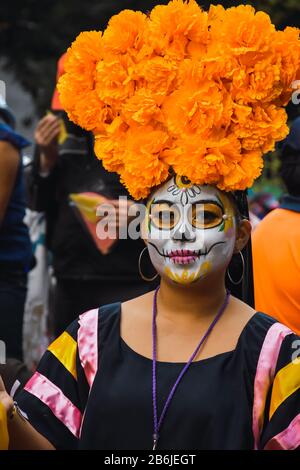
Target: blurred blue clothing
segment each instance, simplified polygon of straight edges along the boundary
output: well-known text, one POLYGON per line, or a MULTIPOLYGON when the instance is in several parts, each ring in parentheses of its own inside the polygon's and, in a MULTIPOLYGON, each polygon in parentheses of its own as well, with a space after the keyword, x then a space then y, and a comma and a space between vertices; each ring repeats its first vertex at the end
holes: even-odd
MULTIPOLYGON (((28 272, 31 266, 33 257, 28 228, 23 221, 25 214, 25 191, 23 179, 23 172, 22 157, 20 157, 20 162, 15 182, 9 202, 5 213, 4 218, 0 224, 0 271, 13 270, 17 269, 23 272, 28 272)), ((9 142, 17 149, 21 152, 21 149, 29 145, 28 141, 14 131, 12 127, 0 121, 0 140, 9 142)))

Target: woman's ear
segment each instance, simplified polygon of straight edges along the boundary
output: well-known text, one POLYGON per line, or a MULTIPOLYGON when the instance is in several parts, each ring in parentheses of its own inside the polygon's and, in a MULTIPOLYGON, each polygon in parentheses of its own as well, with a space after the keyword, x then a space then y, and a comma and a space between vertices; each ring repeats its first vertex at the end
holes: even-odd
POLYGON ((244 219, 239 222, 239 223, 237 227, 237 235, 234 249, 234 253, 238 253, 240 251, 245 247, 249 240, 251 233, 251 225, 248 219, 244 219))

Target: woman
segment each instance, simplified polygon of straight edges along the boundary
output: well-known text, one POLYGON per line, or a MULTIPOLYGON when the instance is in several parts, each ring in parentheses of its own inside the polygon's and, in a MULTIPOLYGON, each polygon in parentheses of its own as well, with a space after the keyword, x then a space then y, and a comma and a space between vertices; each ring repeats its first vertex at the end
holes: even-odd
POLYGON ((286 188, 286 193, 281 197, 280 204, 265 216, 253 238, 253 246, 255 285, 255 300, 257 308, 267 312, 279 321, 285 324, 299 335, 300 331, 300 292, 299 288, 300 268, 299 260, 300 226, 300 131, 300 119, 299 117, 292 123, 290 132, 279 155, 280 166, 279 173, 286 188), (263 263, 259 260, 265 257, 267 243, 278 247, 272 257, 268 257, 263 263))
POLYGON ((33 264, 33 254, 28 229, 23 221, 25 214, 25 201, 21 150, 29 145, 28 141, 14 131, 14 117, 5 102, 1 100, 0 105, 0 340, 6 344, 6 357, 22 360, 22 333, 24 309, 27 285, 27 274, 33 264))
POLYGON ((12 418, 9 423, 12 448, 147 449, 296 449, 300 444, 299 427, 299 368, 295 347, 297 336, 288 328, 231 296, 225 287, 225 274, 233 255, 248 244, 251 225, 238 212, 234 190, 245 190, 261 172, 261 154, 286 135, 285 116, 282 108, 288 88, 287 82, 296 75, 299 61, 286 78, 286 41, 300 54, 297 32, 276 32, 268 16, 244 6, 226 10, 219 6, 203 12, 193 0, 187 3, 178 0, 154 8, 148 17, 138 12, 125 11, 113 17, 103 35, 95 32, 81 34, 68 52, 66 72, 59 83, 62 101, 72 120, 95 133, 96 153, 109 171, 117 171, 134 199, 148 197, 143 234, 152 263, 162 281, 157 290, 124 303, 110 304, 82 315, 50 346, 33 377, 17 399, 31 424, 21 418, 2 386, 2 400, 12 418), (269 74, 270 83, 261 84, 254 68, 276 64, 283 76, 269 74))

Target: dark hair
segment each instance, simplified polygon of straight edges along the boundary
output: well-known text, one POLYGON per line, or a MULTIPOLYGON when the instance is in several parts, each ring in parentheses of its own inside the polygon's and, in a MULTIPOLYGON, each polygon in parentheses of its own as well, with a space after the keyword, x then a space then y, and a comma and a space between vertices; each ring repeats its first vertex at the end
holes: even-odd
POLYGON ((239 222, 244 219, 249 219, 249 212, 248 208, 247 191, 246 190, 242 191, 235 191, 227 194, 233 204, 235 211, 236 214, 237 222, 239 222))
POLYGON ((293 196, 300 196, 300 150, 297 150, 287 144, 283 148, 281 152, 280 157, 281 164, 279 170, 280 175, 286 187, 289 194, 293 196))

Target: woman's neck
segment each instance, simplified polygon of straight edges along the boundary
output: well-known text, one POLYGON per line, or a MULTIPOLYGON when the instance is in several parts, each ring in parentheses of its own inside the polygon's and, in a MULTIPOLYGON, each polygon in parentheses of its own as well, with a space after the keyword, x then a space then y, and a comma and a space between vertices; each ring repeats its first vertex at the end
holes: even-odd
POLYGON ((193 284, 185 285, 176 284, 162 278, 157 299, 157 303, 159 315, 180 322, 188 323, 198 321, 202 319, 214 317, 225 300, 226 292, 224 278, 224 274, 222 273, 205 279, 193 284))

